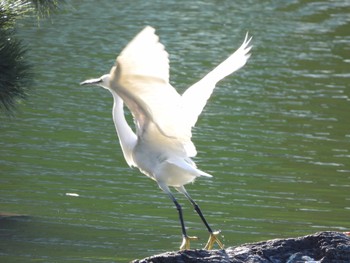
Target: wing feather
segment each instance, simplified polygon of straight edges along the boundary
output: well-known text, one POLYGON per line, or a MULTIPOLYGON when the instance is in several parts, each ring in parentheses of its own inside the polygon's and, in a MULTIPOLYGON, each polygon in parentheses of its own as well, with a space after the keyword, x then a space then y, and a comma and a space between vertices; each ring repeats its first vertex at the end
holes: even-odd
POLYGON ((252 38, 248 38, 248 34, 246 34, 245 39, 242 45, 231 55, 210 72, 206 76, 190 87, 183 93, 182 97, 182 101, 184 109, 188 114, 186 114, 187 122, 190 128, 194 126, 197 121, 198 117, 201 113, 213 91, 217 83, 224 78, 229 75, 236 71, 245 65, 250 56, 249 52, 251 48, 249 44, 252 38))
POLYGON ((168 55, 152 27, 147 26, 126 46, 116 60, 116 65, 112 68, 110 85, 124 101, 127 106, 134 116, 138 135, 143 134, 149 122, 153 122, 158 128, 161 134, 170 138, 177 139, 180 144, 184 147, 186 152, 190 155, 195 155, 195 148, 191 140, 191 130, 183 127, 183 113, 181 105, 181 97, 175 89, 169 84, 169 62, 168 55))
POLYGON ((126 46, 116 60, 116 64, 112 69, 110 75, 110 85, 124 101, 126 105, 132 113, 134 117, 138 136, 142 136, 151 121, 158 129, 160 134, 168 138, 176 140, 176 145, 180 145, 187 156, 192 157, 196 155, 196 150, 191 140, 191 131, 214 89, 217 82, 245 65, 250 55, 249 52, 252 47, 248 45, 251 40, 247 34, 243 43, 240 48, 199 81, 186 90, 182 96, 169 84, 169 62, 168 55, 155 32, 154 28, 147 26, 126 46))

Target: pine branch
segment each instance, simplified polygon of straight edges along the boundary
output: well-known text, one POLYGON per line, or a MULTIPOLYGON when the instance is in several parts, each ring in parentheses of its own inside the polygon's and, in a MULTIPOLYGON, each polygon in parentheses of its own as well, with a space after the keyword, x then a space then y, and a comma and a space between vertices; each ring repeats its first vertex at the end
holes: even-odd
POLYGON ((0 0, 0 111, 7 113, 12 113, 19 101, 27 97, 28 91, 31 88, 33 76, 32 68, 27 59, 27 50, 23 44, 15 35, 15 24, 17 19, 34 14, 39 18, 49 16, 51 13, 56 12, 60 9, 60 5, 64 3, 64 0, 0 0))

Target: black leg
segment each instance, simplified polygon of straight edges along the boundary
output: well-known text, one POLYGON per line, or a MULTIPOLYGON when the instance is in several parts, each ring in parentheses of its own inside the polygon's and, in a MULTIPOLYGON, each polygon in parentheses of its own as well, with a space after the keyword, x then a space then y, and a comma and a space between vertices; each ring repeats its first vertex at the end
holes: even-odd
POLYGON ((189 200, 192 204, 195 210, 200 217, 207 229, 208 229, 209 233, 213 233, 212 229, 211 228, 207 222, 201 211, 199 207, 193 199, 192 199, 188 196, 187 196, 189 200))
POLYGON ((181 189, 178 189, 180 192, 184 194, 191 203, 193 206, 195 210, 200 217, 202 221, 208 230, 210 234, 214 232, 212 230, 205 218, 198 205, 197 204, 190 196, 184 188, 181 189))
POLYGON ((190 242, 191 240, 195 240, 198 238, 196 237, 188 236, 186 232, 186 228, 184 223, 182 210, 181 206, 177 201, 173 194, 171 193, 170 189, 166 185, 158 183, 160 187, 164 192, 168 194, 171 199, 174 203, 177 209, 179 216, 182 232, 183 238, 182 243, 180 247, 180 250, 190 249, 190 242))
POLYGON ((210 236, 205 248, 206 249, 211 250, 215 242, 216 243, 217 243, 222 250, 225 247, 217 237, 218 234, 219 236, 220 231, 213 232, 211 228, 205 218, 199 207, 193 199, 192 199, 183 186, 181 187, 177 187, 176 189, 180 192, 184 194, 191 203, 193 206, 195 210, 200 217, 206 227, 209 232, 210 236))
POLYGON ((174 196, 170 193, 168 193, 170 197, 174 203, 178 212, 181 225, 182 231, 182 233, 183 237, 187 237, 186 229, 185 226, 183 218, 182 208, 180 204, 177 201, 174 196))

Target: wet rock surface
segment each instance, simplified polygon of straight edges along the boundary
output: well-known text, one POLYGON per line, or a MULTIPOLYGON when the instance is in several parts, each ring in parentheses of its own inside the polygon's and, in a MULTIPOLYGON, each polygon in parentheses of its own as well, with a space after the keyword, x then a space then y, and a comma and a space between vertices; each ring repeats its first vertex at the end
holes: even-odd
POLYGON ((241 263, 245 262, 252 263, 298 263, 302 262, 317 263, 343 263, 350 262, 350 235, 338 232, 319 232, 314 234, 296 238, 276 239, 261 242, 245 244, 234 247, 229 247, 224 250, 189 250, 174 252, 168 252, 161 254, 148 257, 144 259, 131 261, 134 263, 205 263, 211 262, 219 263, 241 263))

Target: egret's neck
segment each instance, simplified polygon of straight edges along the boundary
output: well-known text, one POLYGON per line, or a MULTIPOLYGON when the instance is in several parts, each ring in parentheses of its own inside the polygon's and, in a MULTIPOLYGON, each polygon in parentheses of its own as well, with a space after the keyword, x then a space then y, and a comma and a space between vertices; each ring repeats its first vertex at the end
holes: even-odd
POLYGON ((124 113, 124 104, 122 99, 113 91, 111 91, 114 99, 113 110, 112 115, 113 113, 113 120, 115 125, 119 140, 125 159, 129 166, 134 166, 134 162, 132 157, 132 153, 137 141, 137 137, 136 135, 128 124, 125 118, 124 113))

